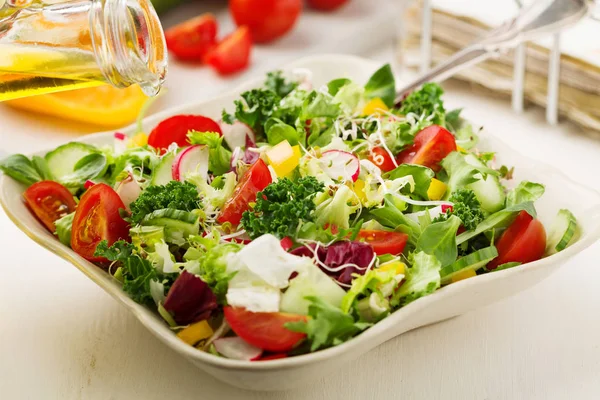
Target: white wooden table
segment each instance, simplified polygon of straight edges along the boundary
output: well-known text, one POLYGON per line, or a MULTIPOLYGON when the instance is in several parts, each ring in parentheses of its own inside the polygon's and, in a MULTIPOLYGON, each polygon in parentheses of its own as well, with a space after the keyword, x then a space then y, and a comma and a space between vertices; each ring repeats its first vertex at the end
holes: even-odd
MULTIPOLYGON (((557 273, 531 290, 502 302, 451 320, 411 332, 390 341, 309 387, 288 392, 270 393, 248 392, 226 386, 198 370, 159 342, 107 295, 69 264, 38 246, 17 229, 0 210, 0 399, 146 399, 362 399, 600 399, 600 244, 595 245, 566 265, 557 273)), ((508 142, 527 150, 531 157, 555 164, 577 180, 600 187, 600 143, 578 134, 578 129, 566 123, 554 128, 545 125, 542 110, 528 110, 522 118, 512 115, 508 102, 484 97, 458 84, 446 85, 448 106, 465 106, 465 116, 482 124, 508 142)), ((74 138, 91 129, 10 110, 0 106, 0 150, 7 152, 31 152, 74 138)), ((171 72, 171 88, 163 103, 168 106, 208 95, 206 88, 235 82, 185 80, 198 71, 175 66, 171 72)), ((383 61, 391 57, 389 49, 371 55, 383 61)))

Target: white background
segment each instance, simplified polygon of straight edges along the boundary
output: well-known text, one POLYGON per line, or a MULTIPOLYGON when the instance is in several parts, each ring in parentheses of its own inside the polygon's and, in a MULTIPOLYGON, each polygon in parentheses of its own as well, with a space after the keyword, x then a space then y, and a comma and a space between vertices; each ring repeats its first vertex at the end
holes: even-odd
MULTIPOLYGON (((247 392, 227 386, 200 371, 158 341, 112 299, 69 264, 38 246, 17 229, 0 210, 0 398, 5 399, 290 399, 582 399, 600 399, 600 245, 595 245, 568 263, 557 273, 530 290, 507 300, 454 319, 405 334, 384 344, 338 371, 323 371, 324 378, 298 390, 274 393, 247 392)), ((554 164, 576 180, 600 188, 600 142, 585 137, 567 122, 553 128, 546 125, 541 110, 529 108, 524 116, 514 116, 505 100, 492 99, 462 84, 446 84, 448 107, 465 106, 467 117, 485 126, 487 131, 522 149, 534 159, 554 164)), ((93 129, 11 110, 0 106, 0 149, 6 152, 31 152, 70 140, 93 129)), ((161 103, 163 107, 203 98, 242 77, 223 82, 205 70, 175 65, 171 71, 170 90, 161 103)), ((382 61, 392 59, 391 50, 382 45, 370 55, 382 61)), ((302 34, 295 35, 279 47, 302 43, 302 34)), ((284 59, 273 56, 268 61, 275 65, 284 59)), ((358 11, 353 7, 345 16, 358 11)))

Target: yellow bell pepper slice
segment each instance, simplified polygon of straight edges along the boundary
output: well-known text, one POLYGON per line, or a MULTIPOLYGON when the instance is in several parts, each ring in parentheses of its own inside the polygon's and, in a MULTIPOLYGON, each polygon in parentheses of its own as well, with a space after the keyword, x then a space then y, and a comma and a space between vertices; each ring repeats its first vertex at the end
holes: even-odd
POLYGON ((469 269, 460 272, 452 276, 451 280, 453 283, 456 282, 473 277, 477 275, 475 271, 473 269, 469 269))
POLYGON ((381 98, 377 97, 378 98, 374 98, 367 103, 364 107, 362 111, 363 116, 364 115, 374 115, 372 114, 380 115, 382 111, 385 112, 389 111, 389 109, 386 105, 381 98))
POLYGON ((378 268, 378 270, 385 271, 390 271, 395 270, 396 275, 400 275, 401 274, 405 275, 406 268, 405 264, 399 261, 396 261, 385 264, 378 268))
POLYGON ((447 185, 438 179, 432 178, 429 188, 427 192, 429 199, 432 200, 436 201, 441 199, 444 195, 445 194, 447 189, 447 185))
POLYGON ((278 177, 284 177, 290 174, 299 164, 301 154, 299 146, 291 146, 288 141, 283 141, 278 144, 266 152, 266 156, 269 164, 274 170, 278 177))
POLYGON ((214 332, 206 320, 202 320, 204 321, 197 322, 185 328, 176 334, 178 337, 189 345, 197 347, 204 345, 204 342, 212 336, 214 332))
POLYGON ((363 203, 367 200, 365 192, 365 183, 362 179, 357 179, 353 184, 349 184, 350 187, 354 192, 357 196, 361 203, 363 203))
POLYGON ((148 144, 148 135, 142 132, 138 133, 134 137, 129 140, 127 147, 130 148, 140 147, 144 146, 148 144))

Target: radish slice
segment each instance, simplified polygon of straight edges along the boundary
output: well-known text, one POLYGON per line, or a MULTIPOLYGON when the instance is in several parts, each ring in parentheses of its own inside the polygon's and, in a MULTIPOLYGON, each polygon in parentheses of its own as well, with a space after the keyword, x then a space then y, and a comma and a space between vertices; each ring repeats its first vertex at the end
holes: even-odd
POLYGON ((172 168, 172 176, 174 180, 184 181, 187 173, 196 172, 206 179, 208 178, 209 154, 209 149, 204 145, 195 145, 186 148, 178 154, 173 163, 172 168))
POLYGON ((136 200, 140 195, 142 191, 140 186, 131 173, 129 173, 128 177, 119 183, 116 192, 119 196, 123 202, 125 206, 127 211, 130 211, 130 204, 136 200))
POLYGON ((350 181, 356 181, 360 173, 360 161, 356 156, 348 152, 337 150, 330 150, 325 152, 324 152, 319 160, 324 171, 329 177, 335 180, 350 181))
POLYGON ((123 133, 119 132, 115 132, 114 134, 114 138, 117 140, 124 141, 127 139, 127 135, 126 135, 123 133))
POLYGON ((248 125, 241 122, 237 121, 232 124, 228 124, 222 121, 221 120, 219 124, 223 135, 223 137, 230 149, 234 149, 238 147, 242 148, 246 146, 246 138, 248 137, 253 142, 255 142, 255 136, 253 131, 248 125))
POLYGON ((263 351, 259 348, 251 345, 239 337, 228 337, 216 339, 213 343, 216 349, 219 353, 227 358, 231 359, 249 361, 253 361, 259 359, 263 351))

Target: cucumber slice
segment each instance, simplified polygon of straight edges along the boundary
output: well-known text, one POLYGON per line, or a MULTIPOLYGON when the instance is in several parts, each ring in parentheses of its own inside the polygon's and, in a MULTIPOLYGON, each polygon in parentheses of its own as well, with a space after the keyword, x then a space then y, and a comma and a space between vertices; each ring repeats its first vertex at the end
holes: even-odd
POLYGON ((141 222, 141 225, 148 226, 155 226, 164 227, 165 241, 172 244, 182 245, 186 243, 186 238, 192 235, 197 235, 199 232, 199 216, 195 213, 172 209, 159 209, 145 216, 141 222))
POLYGON ((172 166, 176 156, 172 152, 164 155, 158 165, 152 173, 152 176, 150 184, 153 185, 165 185, 173 180, 172 175, 172 166))
MULTIPOLYGON (((466 185, 466 187, 474 192, 478 200, 480 201, 482 209, 490 213, 493 213, 500 210, 504 207, 506 199, 505 191, 497 176, 488 174, 484 180, 482 175, 476 174, 480 179, 470 184, 466 185)), ((472 154, 465 155, 465 161, 481 170, 489 170, 485 163, 472 154)))
POLYGON ((99 152, 95 147, 83 143, 75 142, 70 142, 55 149, 44 156, 49 170, 58 180, 73 173, 78 162, 84 157, 99 152))
POLYGON ((484 180, 483 177, 479 180, 467 185, 466 188, 472 190, 481 204, 482 209, 490 213, 493 213, 502 209, 504 206, 506 199, 506 195, 502 186, 496 176, 488 175, 484 180))
POLYGON ((579 235, 579 229, 577 221, 574 215, 568 209, 560 209, 553 222, 548 236, 546 250, 545 249, 546 255, 551 255, 563 250, 571 244, 576 241, 579 235))
POLYGON ((466 256, 462 257, 453 263, 445 267, 440 270, 441 284, 443 285, 451 283, 453 276, 468 269, 476 271, 498 256, 498 252, 495 246, 490 246, 479 250, 466 256))

